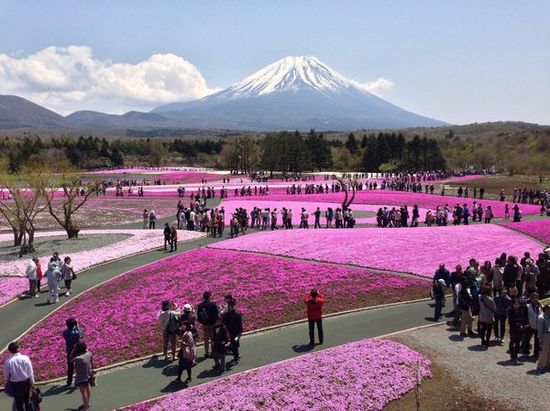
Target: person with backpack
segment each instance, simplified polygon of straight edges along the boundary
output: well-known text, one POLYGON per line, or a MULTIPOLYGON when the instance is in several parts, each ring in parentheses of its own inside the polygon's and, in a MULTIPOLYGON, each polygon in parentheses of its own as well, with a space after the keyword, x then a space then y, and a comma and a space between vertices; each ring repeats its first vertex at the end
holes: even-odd
POLYGON ((162 333, 163 341, 163 351, 164 359, 168 361, 169 359, 167 352, 168 352, 168 346, 170 343, 171 352, 171 356, 170 360, 174 361, 176 354, 176 340, 181 326, 180 319, 180 313, 175 303, 166 300, 162 302, 162 308, 158 315, 159 327, 162 333))
POLYGON ((491 295, 491 286, 484 286, 478 298, 480 307, 479 312, 479 334, 481 338, 481 345, 489 349, 491 334, 496 312, 496 305, 491 295))
POLYGON ((74 363, 72 359, 73 351, 77 343, 83 338, 84 334, 79 328, 77 321, 75 318, 72 317, 66 320, 66 328, 63 332, 62 335, 65 341, 67 358, 67 381, 66 386, 71 386, 72 385, 74 370, 74 363))
POLYGON ((203 294, 203 301, 197 306, 197 319, 203 328, 203 334, 205 354, 205 358, 210 357, 210 351, 213 334, 213 329, 219 315, 219 311, 217 306, 211 299, 211 292, 206 290, 203 294))
POLYGON ((194 363, 196 359, 196 346, 191 324, 190 322, 185 321, 182 326, 183 334, 182 333, 181 345, 180 349, 178 353, 178 376, 176 381, 181 382, 183 381, 181 379, 184 368, 187 373, 187 378, 185 382, 191 381, 191 370, 194 363))

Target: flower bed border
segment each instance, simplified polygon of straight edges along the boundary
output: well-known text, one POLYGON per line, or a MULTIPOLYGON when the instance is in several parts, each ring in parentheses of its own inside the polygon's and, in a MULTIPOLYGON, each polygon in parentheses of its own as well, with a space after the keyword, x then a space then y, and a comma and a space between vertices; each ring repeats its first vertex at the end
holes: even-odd
MULTIPOLYGON (((431 298, 427 297, 419 299, 359 308, 323 315, 323 318, 330 318, 365 311, 387 308, 395 306, 418 303, 431 300, 431 298)), ((96 368, 97 371, 104 371, 154 358, 162 354, 162 352, 158 352, 149 355, 137 358, 131 359, 101 367, 96 368)), ((249 331, 243 333, 243 335, 250 335, 262 333, 307 322, 307 319, 302 319, 249 331)), ((36 382, 35 385, 46 385, 66 380, 65 376, 36 382)), ((383 338, 390 335, 417 329, 417 326, 409 329, 399 331, 372 338, 383 338)), ((419 326, 423 328, 432 326, 443 325, 443 323, 436 323, 419 326)), ((16 339, 17 340, 29 332, 35 326, 33 325, 16 339)), ((69 300, 50 313, 48 316, 52 314, 71 300, 69 300)), ((88 289, 90 290, 104 283, 102 283, 88 289)), ((200 342, 197 346, 203 346, 204 342, 200 342)), ((0 387, 0 392, 4 391, 4 387, 0 387)), ((5 349, 0 352, 1 355, 5 349)), ((114 279, 118 277, 118 276, 112 278, 114 279)), ((135 268, 141 268, 143 266, 135 268)))

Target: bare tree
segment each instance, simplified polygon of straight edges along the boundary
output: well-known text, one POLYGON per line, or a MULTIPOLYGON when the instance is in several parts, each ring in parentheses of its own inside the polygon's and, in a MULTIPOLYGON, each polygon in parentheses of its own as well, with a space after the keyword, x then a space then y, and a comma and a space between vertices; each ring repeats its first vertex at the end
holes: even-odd
POLYGON ((353 202, 355 198, 358 183, 356 179, 350 176, 346 177, 336 177, 336 179, 339 183, 345 195, 342 204, 342 211, 346 211, 353 202))
POLYGON ((41 201, 41 193, 37 190, 31 188, 44 178, 40 172, 29 170, 25 170, 19 174, 15 175, 6 174, 2 176, 0 186, 2 190, 0 202, 0 213, 11 227, 14 237, 14 246, 21 246, 20 255, 33 252, 35 251, 34 246, 35 220, 38 214, 42 213, 46 209, 46 205, 41 201))
POLYGON ((66 232, 69 239, 77 238, 80 230, 76 225, 73 218, 76 212, 86 203, 88 199, 96 190, 96 185, 83 186, 79 174, 71 170, 64 170, 58 173, 53 173, 49 180, 42 183, 40 187, 37 187, 45 199, 49 213, 66 232), (61 197, 57 203, 56 197, 61 197))

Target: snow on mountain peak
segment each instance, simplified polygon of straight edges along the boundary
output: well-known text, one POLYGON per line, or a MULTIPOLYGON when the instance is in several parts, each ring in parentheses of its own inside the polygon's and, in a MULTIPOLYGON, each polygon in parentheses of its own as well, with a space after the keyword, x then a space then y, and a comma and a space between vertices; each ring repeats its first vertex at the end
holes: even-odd
POLYGON ((214 95, 205 97, 206 100, 212 97, 218 99, 231 99, 262 96, 273 93, 289 91, 296 91, 308 88, 323 94, 336 93, 344 89, 351 89, 365 93, 354 81, 348 79, 312 56, 287 56, 259 70, 238 83, 214 95))

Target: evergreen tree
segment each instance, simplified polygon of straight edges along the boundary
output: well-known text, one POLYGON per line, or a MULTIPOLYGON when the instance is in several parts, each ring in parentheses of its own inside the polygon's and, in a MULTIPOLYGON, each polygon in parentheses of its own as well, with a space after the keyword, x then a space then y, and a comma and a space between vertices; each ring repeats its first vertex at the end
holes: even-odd
POLYGON ((358 142, 353 133, 350 133, 346 141, 345 146, 352 156, 356 154, 359 148, 358 142))

